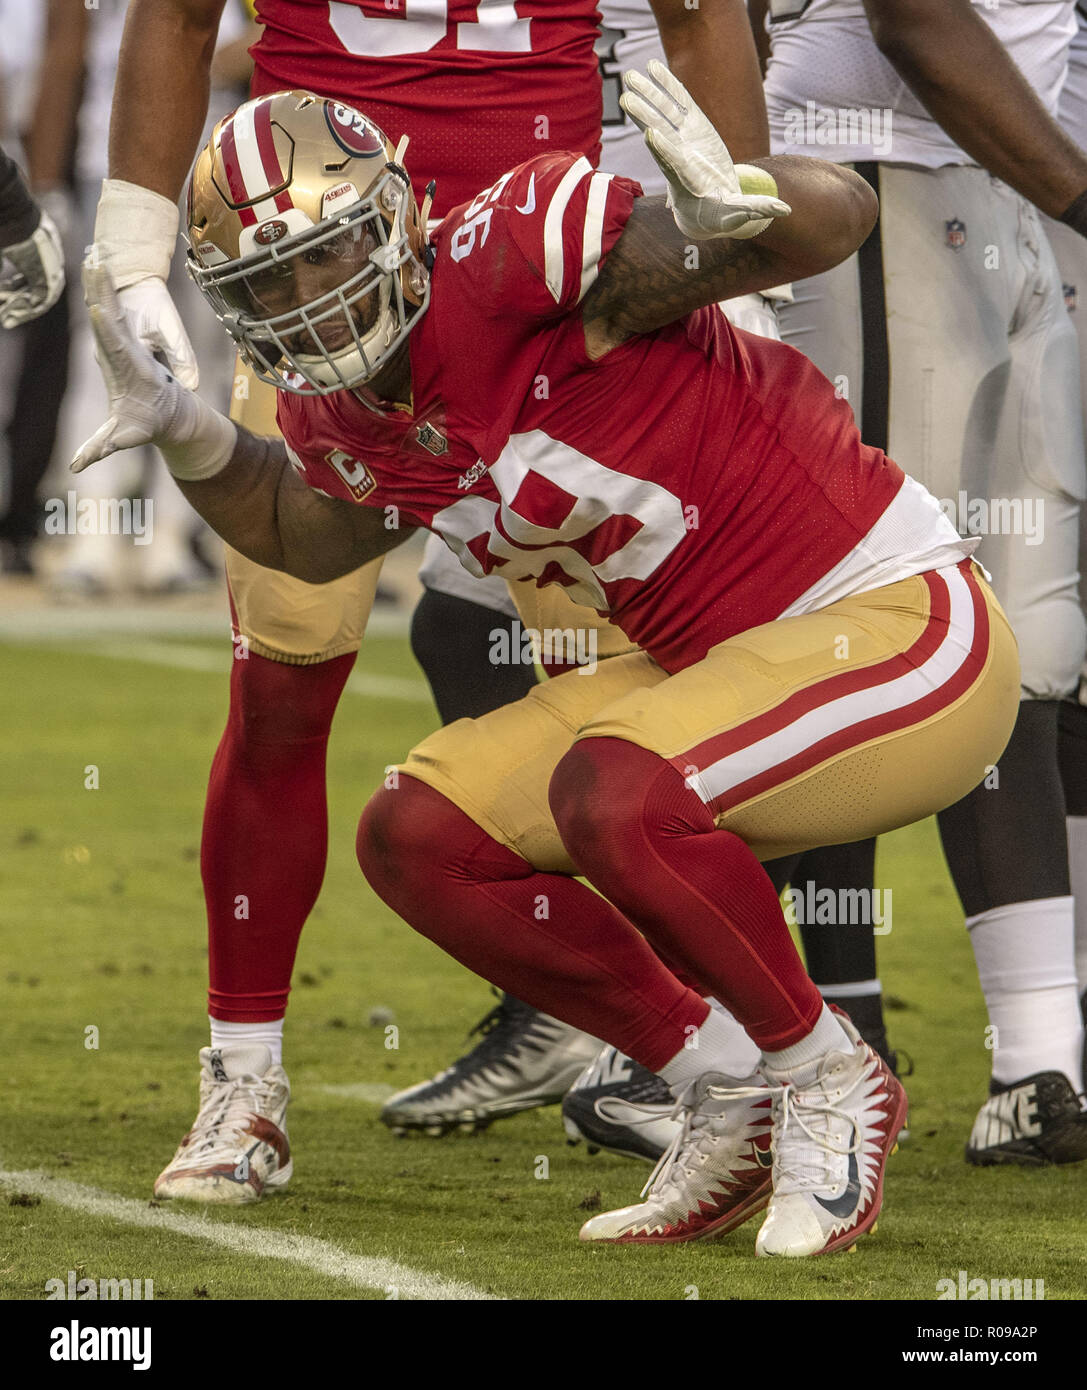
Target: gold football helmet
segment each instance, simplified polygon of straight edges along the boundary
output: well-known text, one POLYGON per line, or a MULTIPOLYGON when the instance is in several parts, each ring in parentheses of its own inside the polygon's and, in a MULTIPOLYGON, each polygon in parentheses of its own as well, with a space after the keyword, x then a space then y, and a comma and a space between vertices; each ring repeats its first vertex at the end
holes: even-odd
POLYGON ((188 192, 188 270, 258 376, 280 389, 301 394, 326 394, 367 382, 399 347, 428 307, 430 252, 426 244, 425 213, 419 210, 402 160, 406 136, 395 150, 382 132, 355 109, 300 90, 249 100, 219 124, 195 165, 188 192))

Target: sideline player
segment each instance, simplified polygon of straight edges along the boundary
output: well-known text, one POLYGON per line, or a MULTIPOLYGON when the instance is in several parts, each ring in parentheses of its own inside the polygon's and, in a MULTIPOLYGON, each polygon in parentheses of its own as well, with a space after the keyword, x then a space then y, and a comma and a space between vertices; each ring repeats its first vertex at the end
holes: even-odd
POLYGON ((660 1071, 687 1105, 687 1122, 670 1158, 678 1181, 709 1154, 734 1177, 732 1225, 769 1203, 757 1253, 795 1257, 846 1249, 879 1215, 884 1163, 905 1115, 905 1093, 876 1054, 826 1008, 793 949, 776 893, 757 859, 910 821, 959 798, 1000 754, 1014 722, 1019 669, 1010 629, 962 540, 921 486, 860 440, 850 411, 802 354, 730 328, 714 301, 829 268, 860 244, 873 224, 876 200, 856 174, 810 159, 761 160, 746 188, 715 130, 668 70, 654 63, 650 79, 628 73, 625 101, 667 176, 670 205, 568 153, 517 166, 444 222, 428 246, 406 172, 366 117, 294 91, 249 104, 218 132, 194 171, 190 218, 197 282, 264 377, 277 383, 283 440, 259 439, 225 421, 156 364, 127 329, 105 271, 88 265, 84 276, 111 396, 111 418, 77 455, 77 470, 137 437, 156 441, 185 493, 218 531, 256 560, 320 583, 397 544, 387 509, 439 533, 469 571, 562 586, 602 610, 643 650, 555 678, 514 705, 447 727, 418 748, 394 788, 376 794, 359 823, 359 863, 389 905, 458 958, 660 1071), (718 1014, 664 966, 648 942, 712 985, 760 1047, 759 1072, 730 1072, 718 1014), (235 140, 257 150, 264 131, 265 161, 244 163, 249 225, 221 195, 235 140), (476 755, 459 810, 444 766, 467 751, 476 755), (449 459, 439 464, 414 438, 418 423, 442 431, 449 459), (326 167, 337 146, 355 152, 331 178, 326 167), (632 418, 626 408, 635 380, 648 407, 632 418), (356 467, 351 483, 331 459, 342 451, 356 467), (358 198, 339 202, 342 176, 358 198), (549 392, 532 391, 545 366, 549 392))
MULTIPOLYGON (((326 853, 325 754, 333 712, 356 655, 376 583, 377 565, 317 590, 229 553, 228 572, 242 654, 231 672, 231 715, 211 772, 201 860, 209 922, 212 1046, 202 1054, 201 1113, 177 1156, 178 1174, 163 1173, 156 1192, 212 1200, 250 1200, 286 1168, 283 1123, 289 1091, 281 1065, 283 1020, 297 939, 320 886, 326 853), (276 1129, 276 1143, 259 1143, 243 1179, 234 1176, 249 1115, 276 1129), (249 917, 238 922, 234 906, 239 891, 249 899, 249 917)), ((571 148, 598 157, 601 85, 592 46, 597 34, 593 0, 559 0, 511 5, 449 0, 420 16, 376 17, 357 5, 260 0, 254 93, 297 84, 353 100, 412 137, 412 165, 438 177, 435 208, 442 212, 539 148, 571 148)), ((223 0, 133 0, 120 60, 111 133, 111 179, 105 185, 96 233, 98 253, 121 289, 121 301, 143 341, 161 350, 183 383, 195 384, 195 363, 163 282, 176 239, 176 200, 195 150, 206 108, 206 71, 223 0)), ((465 1119, 471 1124, 563 1092, 598 1045, 511 999, 484 1021, 491 1031, 443 1084, 424 1088, 420 1104, 402 1098, 393 1117, 400 1125, 442 1130, 465 1119)), ((512 613, 502 580, 471 581, 439 546, 440 564, 427 564, 428 591, 413 626, 413 642, 446 720, 520 696, 535 681, 530 667, 488 665, 492 631, 512 613)), ((654 0, 670 59, 738 151, 761 155, 768 147, 758 70, 741 0, 691 13, 680 0, 654 0)), ((274 392, 256 385, 235 413, 257 432, 274 432, 274 392)))
POLYGON ((10 270, 0 278, 0 327, 11 329, 32 321, 47 312, 58 301, 64 286, 63 254, 58 231, 49 215, 40 208, 29 192, 14 161, 0 149, 0 259, 10 262, 10 270))
MULTIPOLYGON (((796 289, 781 315, 783 336, 847 389, 867 443, 884 448, 943 502, 962 531, 985 536, 978 553, 1015 628, 1022 651, 1023 692, 1017 729, 993 778, 938 818, 944 849, 964 911, 993 1030, 991 1098, 979 1112, 965 1152, 973 1163, 1076 1161, 1087 1157, 1087 1114, 1081 1109, 1083 1031, 1077 996, 1063 803, 1055 750, 1059 703, 1075 685, 1085 641, 1077 598, 1076 517, 1085 486, 1076 351, 1055 265, 1033 204, 1062 221, 1067 234, 1087 234, 1087 200, 1075 195, 1087 179, 1087 159, 1052 121, 1074 24, 1066 0, 971 6, 967 0, 771 0, 766 90, 774 152, 807 153, 854 164, 880 194, 878 230, 855 257, 796 289)), ((842 957, 847 928, 805 930, 807 959, 826 996, 878 1024, 880 1008, 871 925, 861 925, 842 957)), ((874 848, 871 842, 809 854, 793 878, 834 890, 871 891, 874 848)))

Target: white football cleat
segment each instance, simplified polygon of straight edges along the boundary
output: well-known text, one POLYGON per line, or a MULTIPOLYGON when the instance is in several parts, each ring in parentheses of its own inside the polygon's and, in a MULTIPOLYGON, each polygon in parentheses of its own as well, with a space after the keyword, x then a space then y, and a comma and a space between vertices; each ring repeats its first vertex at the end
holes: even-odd
POLYGON ((154 1185, 154 1198, 237 1204, 255 1201, 269 1188, 285 1187, 291 1175, 292 1164, 285 1120, 291 1090, 283 1067, 271 1065, 271 1053, 264 1044, 236 1043, 218 1048, 206 1047, 201 1050, 200 1107, 196 1120, 154 1185))
MULTIPOLYGON (((643 1189, 644 1202, 589 1218, 580 1231, 581 1241, 624 1243, 677 1243, 719 1236, 736 1228, 765 1206, 771 1194, 771 1106, 769 1089, 760 1084, 750 1085, 717 1073, 707 1073, 693 1082, 671 1112, 681 1126, 643 1189)), ((649 1118, 653 1118, 654 1107, 646 1107, 649 1118)))
POLYGON ((838 1021, 854 1046, 850 1053, 832 1051, 816 1062, 786 1073, 763 1067, 773 1095, 773 1195, 755 1244, 758 1256, 804 1257, 851 1249, 858 1236, 874 1227, 882 1205, 883 1174, 887 1157, 897 1148, 896 1140, 907 1116, 907 1099, 901 1084, 879 1056, 862 1039, 849 1020, 839 1014, 838 1021))

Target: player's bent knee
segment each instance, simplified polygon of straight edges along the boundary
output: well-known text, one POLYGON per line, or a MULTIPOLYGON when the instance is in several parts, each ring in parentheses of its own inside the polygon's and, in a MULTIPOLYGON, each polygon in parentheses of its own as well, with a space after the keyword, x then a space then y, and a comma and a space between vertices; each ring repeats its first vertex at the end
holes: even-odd
POLYGON ((418 779, 400 774, 395 787, 384 786, 370 799, 360 818, 356 842, 357 860, 369 884, 387 903, 417 926, 412 910, 448 885, 526 877, 534 871, 526 861, 490 837, 450 800, 418 779))
POLYGON ((572 859, 595 879, 614 873, 631 873, 633 845, 665 841, 668 837, 713 830, 713 816, 687 786, 681 773, 661 756, 636 744, 615 737, 588 737, 578 740, 557 764, 549 786, 549 802, 562 840, 572 859))
POLYGON ((327 738, 334 713, 355 659, 354 653, 308 666, 290 665, 248 653, 245 659, 235 661, 231 675, 230 698, 230 721, 247 739, 266 744, 294 745, 327 738))

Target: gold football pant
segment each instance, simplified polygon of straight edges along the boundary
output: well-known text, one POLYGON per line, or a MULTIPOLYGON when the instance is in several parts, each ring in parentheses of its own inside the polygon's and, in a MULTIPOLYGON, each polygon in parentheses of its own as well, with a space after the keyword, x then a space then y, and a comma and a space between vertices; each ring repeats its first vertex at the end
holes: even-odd
POLYGON ((850 841, 908 824, 959 800, 983 779, 1000 756, 1016 720, 1019 685, 1017 649, 1006 619, 977 567, 967 561, 840 601, 816 613, 772 622, 722 642, 697 663, 671 677, 644 652, 634 651, 601 662, 592 674, 571 671, 534 688, 526 697, 475 720, 460 720, 432 734, 413 750, 400 770, 434 788, 464 811, 486 833, 542 871, 575 872, 547 803, 551 773, 575 740, 602 736, 628 740, 671 762, 714 815, 716 825, 734 832, 764 861, 826 844, 850 841))

